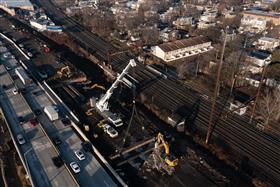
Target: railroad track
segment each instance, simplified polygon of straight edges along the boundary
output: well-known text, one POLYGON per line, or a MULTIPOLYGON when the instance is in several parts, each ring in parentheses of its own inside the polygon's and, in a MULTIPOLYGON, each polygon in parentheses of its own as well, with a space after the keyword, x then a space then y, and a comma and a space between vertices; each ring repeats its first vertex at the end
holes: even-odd
MULTIPOLYGON (((234 151, 243 156, 248 157, 250 161, 260 169, 258 171, 267 177, 276 185, 280 185, 280 141, 277 139, 255 128, 256 122, 249 124, 249 120, 248 116, 231 115, 224 119, 220 119, 219 117, 223 110, 226 110, 222 99, 219 99, 219 103, 217 105, 216 120, 216 124, 212 134, 213 137, 218 138, 226 142, 234 151)), ((211 103, 201 97, 199 93, 171 78, 163 78, 150 71, 143 65, 138 62, 138 66, 129 73, 139 82, 139 92, 149 98, 153 98, 153 103, 157 105, 158 108, 175 112, 180 106, 185 106, 191 109, 194 104, 199 101, 199 111, 192 126, 193 125, 200 133, 205 134, 207 130, 211 103)), ((38 0, 46 10, 46 11, 51 10, 49 15, 55 22, 63 25, 67 33, 76 40, 79 45, 100 60, 100 62, 106 62, 108 53, 118 51, 117 49, 96 35, 84 28, 74 20, 64 15, 61 11, 56 9, 48 0, 38 0)), ((120 72, 126 65, 131 57, 131 55, 125 54, 120 54, 112 57, 109 63, 115 72, 120 72)))

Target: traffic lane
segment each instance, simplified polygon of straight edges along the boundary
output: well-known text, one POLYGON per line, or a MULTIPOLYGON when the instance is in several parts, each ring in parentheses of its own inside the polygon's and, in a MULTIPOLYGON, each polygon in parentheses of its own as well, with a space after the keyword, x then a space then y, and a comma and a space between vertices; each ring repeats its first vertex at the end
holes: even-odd
POLYGON ((116 186, 116 185, 99 163, 93 155, 89 154, 82 150, 82 146, 81 145, 82 141, 75 135, 71 135, 73 134, 72 129, 64 129, 61 133, 62 143, 58 147, 62 155, 68 155, 66 159, 66 162, 70 163, 74 161, 74 162, 78 163, 81 169, 81 172, 77 174, 76 175, 78 181, 81 186, 92 186, 90 185, 94 184, 97 186, 116 186), (81 161, 80 161, 73 152, 77 150, 81 150, 85 153, 86 159, 81 161), (88 180, 83 180, 86 178, 88 180), (64 139, 62 138, 67 137, 64 139))
MULTIPOLYGON (((25 161, 27 165, 31 165, 32 166, 30 170, 31 175, 34 182, 38 186, 49 186, 49 182, 44 181, 39 179, 44 178, 45 178, 42 167, 39 161, 33 158, 36 156, 28 139, 26 139, 26 143, 22 145, 19 145, 17 141, 19 147, 24 158, 26 158, 25 161)), ((12 109, 8 99, 7 96, 2 93, 0 99, 1 106, 7 120, 8 124, 11 128, 15 138, 15 142, 18 139, 16 138, 17 134, 22 133, 24 137, 23 130, 22 131, 19 127, 18 129, 18 123, 13 114, 15 113, 12 109)))
POLYGON ((91 184, 95 184, 98 186, 117 186, 115 183, 104 169, 100 164, 98 160, 90 153, 85 152, 82 148, 81 144, 82 142, 77 135, 73 135, 72 131, 73 131, 71 128, 67 129, 60 130, 61 138, 66 138, 61 141, 65 142, 58 146, 60 150, 64 154, 69 154, 68 159, 70 159, 69 162, 75 161, 79 164, 81 168, 81 173, 77 174, 77 178, 79 182, 82 186, 90 186, 91 184), (80 161, 74 153, 74 152, 79 150, 83 150, 82 151, 85 155, 86 159, 81 161, 80 161), (83 179, 87 176, 89 180, 85 181, 83 179))
POLYGON ((41 162, 45 163, 44 164, 44 168, 46 171, 48 177, 53 186, 61 187, 62 186, 76 186, 76 184, 71 176, 70 176, 68 171, 65 166, 58 168, 55 166, 51 159, 52 158, 58 155, 53 146, 49 141, 49 139, 45 136, 38 139, 32 143, 33 146, 35 150, 38 150, 37 156, 40 157, 41 162))

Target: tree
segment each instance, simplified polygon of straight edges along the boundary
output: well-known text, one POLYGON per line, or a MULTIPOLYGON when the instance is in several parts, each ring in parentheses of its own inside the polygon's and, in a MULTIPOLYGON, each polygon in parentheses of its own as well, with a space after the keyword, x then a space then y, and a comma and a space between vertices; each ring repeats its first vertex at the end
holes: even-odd
POLYGON ((280 49, 275 50, 272 54, 271 62, 272 61, 273 62, 280 62, 280 49))
POLYGON ((271 63, 273 64, 269 64, 267 68, 266 75, 266 77, 274 79, 280 80, 280 63, 271 63))
POLYGON ((280 11, 280 1, 278 0, 276 2, 272 4, 272 10, 276 11, 276 12, 280 11))
POLYGON ((280 118, 280 93, 277 89, 273 90, 266 89, 262 95, 262 97, 261 98, 257 104, 257 108, 258 110, 261 114, 264 119, 264 125, 268 125, 270 121, 278 121, 280 118))

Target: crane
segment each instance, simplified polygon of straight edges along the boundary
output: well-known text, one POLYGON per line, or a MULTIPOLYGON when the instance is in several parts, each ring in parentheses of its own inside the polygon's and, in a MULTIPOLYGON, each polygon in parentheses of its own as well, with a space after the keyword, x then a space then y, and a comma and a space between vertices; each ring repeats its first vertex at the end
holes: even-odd
POLYGON ((122 80, 125 75, 131 67, 135 67, 136 65, 136 63, 134 59, 131 59, 128 64, 124 69, 120 75, 119 74, 116 80, 112 85, 107 91, 104 96, 100 98, 100 99, 96 104, 96 108, 101 112, 107 111, 109 110, 108 105, 108 101, 113 93, 114 89, 118 87, 119 83, 123 81, 122 80))

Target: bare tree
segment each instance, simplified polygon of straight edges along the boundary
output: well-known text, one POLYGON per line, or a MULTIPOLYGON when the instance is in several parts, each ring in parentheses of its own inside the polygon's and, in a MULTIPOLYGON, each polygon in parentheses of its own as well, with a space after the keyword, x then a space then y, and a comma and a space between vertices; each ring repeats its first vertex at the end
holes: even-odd
POLYGON ((263 117, 265 121, 264 124, 267 125, 268 125, 270 121, 278 121, 280 118, 280 91, 275 89, 276 90, 269 90, 267 89, 262 96, 262 97, 257 104, 258 110, 261 114, 263 117))

